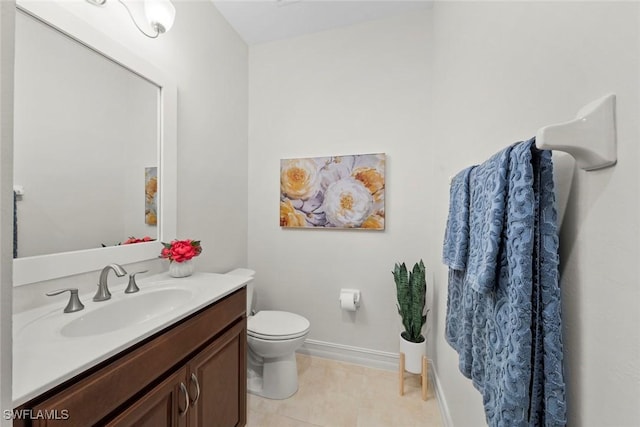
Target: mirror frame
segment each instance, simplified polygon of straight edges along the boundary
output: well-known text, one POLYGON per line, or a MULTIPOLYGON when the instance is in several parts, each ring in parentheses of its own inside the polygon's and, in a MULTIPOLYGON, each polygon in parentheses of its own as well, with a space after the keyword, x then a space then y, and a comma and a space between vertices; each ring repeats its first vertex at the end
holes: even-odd
POLYGON ((158 131, 159 141, 157 154, 159 171, 159 209, 158 241, 76 251, 13 259, 13 286, 20 286, 52 279, 100 270, 106 265, 112 263, 126 264, 158 258, 162 247, 161 241, 169 241, 175 238, 177 226, 177 88, 175 81, 147 62, 67 10, 53 2, 18 1, 16 5, 18 9, 122 66, 159 87, 158 104, 158 131))

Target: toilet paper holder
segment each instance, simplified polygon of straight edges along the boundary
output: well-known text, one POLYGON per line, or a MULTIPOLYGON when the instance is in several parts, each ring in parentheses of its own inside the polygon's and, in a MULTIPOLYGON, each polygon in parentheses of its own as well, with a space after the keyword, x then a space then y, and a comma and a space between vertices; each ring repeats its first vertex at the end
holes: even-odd
POLYGON ((348 309, 342 304, 346 301, 353 302, 353 306, 352 310, 356 310, 360 305, 361 298, 361 294, 360 290, 354 289, 341 289, 340 292, 339 303, 343 309, 348 309))

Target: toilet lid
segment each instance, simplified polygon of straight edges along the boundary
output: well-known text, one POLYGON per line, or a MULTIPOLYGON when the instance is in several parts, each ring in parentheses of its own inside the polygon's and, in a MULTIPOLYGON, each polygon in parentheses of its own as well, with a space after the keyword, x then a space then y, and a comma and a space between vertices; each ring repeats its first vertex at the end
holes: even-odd
POLYGON ((309 321, 305 318, 299 315, 293 313, 281 311, 267 311, 260 311, 254 315, 248 318, 247 333, 252 336, 264 339, 277 339, 281 340, 295 338, 303 335, 307 333, 310 327, 309 321))

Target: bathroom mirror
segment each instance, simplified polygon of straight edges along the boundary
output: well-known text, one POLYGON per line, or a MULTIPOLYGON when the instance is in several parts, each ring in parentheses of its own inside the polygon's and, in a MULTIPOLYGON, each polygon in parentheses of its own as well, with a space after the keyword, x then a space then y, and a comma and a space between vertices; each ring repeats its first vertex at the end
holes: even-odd
POLYGON ((17 246, 18 258, 14 259, 14 286, 97 270, 110 263, 130 263, 156 258, 160 252, 160 241, 175 238, 176 220, 176 85, 154 67, 54 2, 19 2, 16 20, 16 55, 14 166, 14 188, 24 192, 16 201, 17 246), (131 236, 153 238, 153 242, 118 245, 131 236), (157 184, 157 192, 153 191, 154 179, 157 184))

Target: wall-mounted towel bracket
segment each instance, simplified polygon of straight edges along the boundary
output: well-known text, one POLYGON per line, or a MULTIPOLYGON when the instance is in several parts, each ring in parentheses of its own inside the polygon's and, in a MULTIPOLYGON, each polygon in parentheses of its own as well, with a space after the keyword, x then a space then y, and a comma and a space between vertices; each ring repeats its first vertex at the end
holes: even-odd
POLYGON ((615 165, 617 161, 615 114, 615 94, 609 94, 584 106, 578 113, 575 120, 544 127, 538 130, 536 137, 536 146, 540 149, 564 151, 572 155, 580 168, 589 171, 605 168, 615 165))

